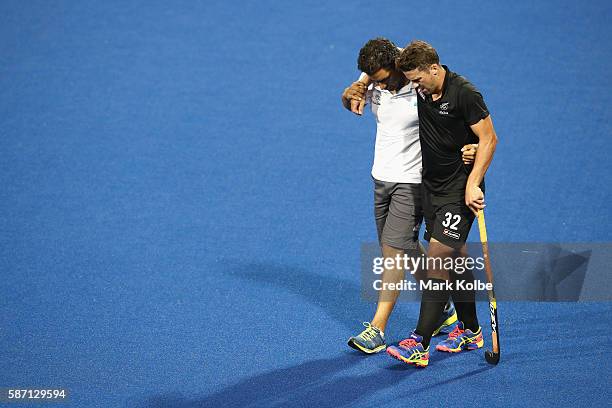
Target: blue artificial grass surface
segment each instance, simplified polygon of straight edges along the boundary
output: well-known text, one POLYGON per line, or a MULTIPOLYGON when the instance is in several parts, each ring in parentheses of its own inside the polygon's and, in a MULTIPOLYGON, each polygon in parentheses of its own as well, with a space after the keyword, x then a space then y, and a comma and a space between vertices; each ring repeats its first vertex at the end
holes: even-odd
MULTIPOLYGON (((403 45, 415 37, 432 42, 450 68, 468 77, 484 94, 501 141, 487 180, 487 223, 491 242, 611 242, 610 228, 611 162, 608 157, 611 96, 605 90, 605 71, 612 58, 609 2, 441 2, 438 7, 389 1, 382 12, 369 2, 118 2, 1 2, 0 7, 0 226, 0 387, 67 387, 71 394, 64 407, 368 406, 450 405, 462 400, 493 406, 608 405, 610 363, 603 353, 610 348, 611 303, 499 302, 503 360, 495 369, 485 365, 482 350, 450 356, 433 353, 430 368, 415 371, 382 354, 363 358, 344 345, 374 309, 359 298, 359 245, 375 240, 370 173, 375 126, 371 117, 358 118, 340 108, 340 91, 357 76, 356 55, 365 40, 382 34, 403 45)), ((389 340, 401 340, 417 322, 418 303, 400 303, 386 332, 389 340)), ((480 304, 482 326, 488 326, 486 304, 480 304)))

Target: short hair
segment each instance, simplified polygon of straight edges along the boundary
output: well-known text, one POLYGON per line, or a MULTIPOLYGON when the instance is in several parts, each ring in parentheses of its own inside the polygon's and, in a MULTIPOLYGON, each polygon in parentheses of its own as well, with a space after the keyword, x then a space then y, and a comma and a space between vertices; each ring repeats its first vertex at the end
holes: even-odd
POLYGON ((424 70, 435 64, 439 64, 439 57, 435 49, 429 44, 420 40, 414 40, 403 49, 399 55, 396 62, 396 67, 403 72, 410 71, 415 69, 424 70))
POLYGON ((369 40, 361 49, 358 58, 358 69, 363 72, 369 75, 372 75, 383 68, 388 69, 395 69, 395 61, 399 54, 399 49, 394 43, 387 39, 382 37, 369 40))

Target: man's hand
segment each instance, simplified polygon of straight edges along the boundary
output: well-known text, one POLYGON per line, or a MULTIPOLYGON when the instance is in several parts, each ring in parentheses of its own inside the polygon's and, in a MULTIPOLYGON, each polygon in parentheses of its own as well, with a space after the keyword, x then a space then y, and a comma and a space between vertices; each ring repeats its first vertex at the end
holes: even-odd
POLYGON ((484 195, 482 191, 479 186, 472 186, 468 184, 465 191, 465 203, 472 211, 477 216, 478 211, 485 208, 484 195))
POLYGON ((365 102, 365 95, 367 91, 367 85, 362 82, 358 81, 353 83, 350 87, 346 88, 343 93, 342 96, 343 105, 349 110, 354 113, 358 115, 362 115, 364 110, 365 102))
POLYGON ((473 163, 475 159, 476 153, 478 148, 478 144, 469 144, 464 146, 461 150, 462 154, 462 159, 464 163, 468 165, 473 163))

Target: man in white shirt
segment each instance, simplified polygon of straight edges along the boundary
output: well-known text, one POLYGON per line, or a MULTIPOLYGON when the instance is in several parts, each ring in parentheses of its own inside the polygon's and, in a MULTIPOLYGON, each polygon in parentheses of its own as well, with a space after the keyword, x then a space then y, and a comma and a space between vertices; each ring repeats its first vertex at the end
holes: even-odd
MULTIPOLYGON (((372 173, 374 184, 374 208, 378 237, 383 257, 396 259, 405 255, 418 256, 422 253, 418 238, 422 218, 421 193, 421 152, 417 106, 417 94, 413 86, 395 66, 395 61, 401 50, 386 38, 377 38, 367 42, 359 52, 358 67, 365 75, 345 90, 342 96, 342 104, 349 110, 361 116, 365 103, 370 103, 377 123, 375 151, 372 173)), ((377 353, 385 349, 384 331, 399 294, 399 290, 381 290, 375 314, 371 322, 364 322, 365 330, 348 340, 348 346, 367 354, 377 353)), ((404 269, 393 267, 386 268, 382 276, 382 285, 403 281, 404 269)), ((457 314, 450 303, 440 318, 436 334, 457 321, 457 314)), ((475 155, 475 146, 464 146, 464 160, 470 163, 475 155)), ((417 279, 421 278, 417 270, 417 279)))

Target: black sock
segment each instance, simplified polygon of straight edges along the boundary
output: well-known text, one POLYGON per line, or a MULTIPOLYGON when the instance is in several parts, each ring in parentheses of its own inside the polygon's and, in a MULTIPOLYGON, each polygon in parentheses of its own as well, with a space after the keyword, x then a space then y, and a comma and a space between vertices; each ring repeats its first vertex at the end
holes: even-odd
POLYGON ((459 321, 463 322, 464 328, 476 332, 479 328, 479 324, 476 312, 475 295, 475 290, 457 289, 457 281, 465 281, 463 285, 474 282, 474 277, 471 271, 468 270, 461 274, 451 273, 451 278, 453 281, 453 290, 451 296, 456 309, 459 321))
MULTIPOLYGON (((422 297, 420 309, 419 319, 415 333, 423 337, 422 344, 424 348, 428 348, 432 334, 437 327, 445 306, 449 298, 450 291, 446 289, 441 290, 427 289, 422 290, 422 297)), ((441 279, 428 279, 424 281, 431 281, 434 286, 447 283, 446 281, 441 279)))

